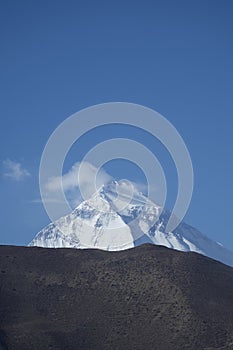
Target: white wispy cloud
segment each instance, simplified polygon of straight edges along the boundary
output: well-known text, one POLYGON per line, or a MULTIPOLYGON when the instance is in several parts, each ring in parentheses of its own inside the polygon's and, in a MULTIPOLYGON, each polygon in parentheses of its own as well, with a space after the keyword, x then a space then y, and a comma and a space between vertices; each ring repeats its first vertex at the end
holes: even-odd
POLYGON ((3 161, 3 170, 4 168, 3 174, 4 176, 9 178, 15 181, 21 181, 30 176, 31 175, 28 170, 24 168, 20 162, 13 161, 9 159, 7 159, 3 161))
MULTIPOLYGON (((44 192, 43 201, 47 203, 62 204, 63 202, 60 197, 60 193, 64 192, 67 200, 71 206, 73 208, 77 207, 83 200, 88 198, 95 193, 97 189, 115 179, 110 175, 102 168, 98 172, 95 182, 95 177, 97 169, 95 166, 88 162, 76 162, 68 171, 61 176, 51 178, 43 185, 45 190, 44 192), (80 166, 82 163, 82 170, 79 175, 80 166), (87 196, 83 199, 83 194, 87 196)), ((132 185, 139 191, 145 193, 147 192, 147 184, 131 182, 132 185)), ((42 199, 35 199, 30 202, 35 203, 42 203, 42 199)))
MULTIPOLYGON (((105 170, 101 168, 97 175, 96 184, 94 180, 97 168, 89 162, 82 162, 82 170, 78 176, 79 171, 81 162, 76 162, 69 171, 58 177, 54 177, 50 178, 44 186, 46 190, 46 196, 42 197, 44 202, 57 204, 62 203, 59 194, 64 190, 66 198, 70 204, 73 209, 83 200, 82 196, 80 192, 80 188, 82 189, 82 193, 88 193, 90 197, 100 186, 107 183, 113 179, 105 170)), ((35 199, 30 202, 35 203, 41 203, 42 201, 41 199, 35 199)))
MULTIPOLYGON (((55 203, 57 204, 62 203, 64 202, 55 198, 47 198, 44 200, 48 203, 55 203)), ((43 203, 42 199, 40 198, 35 198, 37 199, 33 199, 29 201, 30 203, 39 204, 43 203)))
MULTIPOLYGON (((58 177, 50 178, 46 185, 47 190, 50 192, 55 192, 61 189, 61 185, 64 191, 72 190, 78 187, 85 186, 83 187, 93 186, 93 182, 94 176, 96 172, 96 167, 91 164, 92 163, 86 162, 82 162, 83 171, 78 175, 79 170, 81 162, 76 162, 69 171, 62 176, 58 177)), ((97 181, 97 188, 104 184, 112 180, 112 177, 106 172, 102 169, 98 172, 97 181)))

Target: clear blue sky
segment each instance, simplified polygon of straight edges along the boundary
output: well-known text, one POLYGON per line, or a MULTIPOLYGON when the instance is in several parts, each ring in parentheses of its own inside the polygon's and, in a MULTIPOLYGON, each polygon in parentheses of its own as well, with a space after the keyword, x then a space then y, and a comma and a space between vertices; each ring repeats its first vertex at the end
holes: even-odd
MULTIPOLYGON (((232 151, 233 147, 233 24, 232 18, 233 1, 210 1, 116 1, 9 1, 0 2, 0 33, 1 53, 0 58, 1 134, 0 138, 1 164, 0 188, 1 194, 1 221, 0 244, 27 244, 40 229, 49 222, 42 205, 33 201, 39 197, 38 170, 42 150, 50 134, 66 117, 85 107, 103 102, 122 101, 137 103, 153 108, 170 120, 183 137, 189 149, 193 161, 195 176, 195 187, 192 202, 185 220, 207 235, 233 250, 233 226, 232 222, 233 176, 232 151)), ((101 130, 83 139, 80 153, 74 148, 67 160, 67 168, 82 157, 88 147, 117 133, 117 129, 101 130)), ((153 144, 166 173, 172 203, 175 199, 176 187, 175 172, 168 157, 163 149, 153 144)), ((130 177, 134 172, 129 169, 127 174, 119 174, 119 167, 113 165, 106 168, 115 177, 130 177)), ((149 137, 138 133, 136 140, 144 140, 145 145, 151 146, 149 137)), ((120 136, 130 134, 123 126, 119 130, 120 136)))

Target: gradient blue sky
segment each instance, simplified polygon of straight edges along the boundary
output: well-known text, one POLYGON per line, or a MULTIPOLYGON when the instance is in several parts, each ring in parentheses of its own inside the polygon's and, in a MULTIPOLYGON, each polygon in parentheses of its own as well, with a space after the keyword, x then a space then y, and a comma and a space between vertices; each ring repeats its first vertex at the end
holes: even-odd
MULTIPOLYGON (((232 19, 233 1, 227 1, 132 1, 12 1, 0 2, 0 33, 1 53, 0 57, 1 135, 0 139, 1 159, 0 189, 1 193, 1 222, 0 243, 26 245, 49 220, 41 204, 34 201, 39 198, 38 171, 41 154, 48 138, 52 132, 65 118, 83 108, 100 103, 114 101, 123 101, 141 104, 157 110, 174 125, 183 137, 192 157, 195 176, 195 186, 192 202, 185 220, 212 238, 233 250, 232 201, 233 188, 232 184, 233 174, 232 156, 233 142, 233 23, 232 19)), ((88 149, 102 140, 112 137, 129 137, 133 130, 123 127, 114 128, 110 127, 93 131, 72 148, 65 165, 67 171, 75 161, 79 161, 88 149)), ((170 158, 162 147, 147 135, 135 130, 132 136, 153 150, 163 166, 167 178, 169 193, 167 205, 171 207, 175 200, 177 188, 176 173, 170 158)), ((117 178, 126 177, 136 181, 143 178, 142 174, 132 166, 121 166, 114 162, 105 169, 117 178)))

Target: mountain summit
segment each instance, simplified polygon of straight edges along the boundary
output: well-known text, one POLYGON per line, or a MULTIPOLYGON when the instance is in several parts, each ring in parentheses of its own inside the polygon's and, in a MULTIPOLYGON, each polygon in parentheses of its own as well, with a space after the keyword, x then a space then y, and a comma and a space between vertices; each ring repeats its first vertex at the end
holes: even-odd
POLYGON ((182 251, 193 251, 205 255, 222 262, 233 267, 233 253, 224 248, 221 244, 210 239, 191 226, 183 222, 172 232, 165 233, 165 229, 170 216, 170 212, 162 208, 153 202, 126 181, 118 182, 115 181, 103 186, 89 199, 84 201, 69 214, 48 225, 38 233, 29 245, 42 247, 57 248, 67 247, 72 248, 97 248, 112 251, 128 249, 146 243, 151 243, 164 246, 182 251))

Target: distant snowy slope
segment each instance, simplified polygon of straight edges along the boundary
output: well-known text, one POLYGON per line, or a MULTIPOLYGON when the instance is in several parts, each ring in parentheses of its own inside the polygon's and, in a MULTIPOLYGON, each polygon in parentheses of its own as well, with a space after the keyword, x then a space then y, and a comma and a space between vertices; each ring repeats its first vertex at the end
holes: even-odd
POLYGON ((114 181, 109 184, 101 187, 90 199, 83 202, 70 214, 59 219, 55 222, 50 224, 38 233, 29 245, 31 246, 50 247, 96 248, 112 251, 126 249, 134 247, 144 243, 151 243, 164 246, 182 251, 194 251, 213 258, 233 267, 233 253, 224 248, 222 245, 208 238, 194 228, 182 222, 173 232, 166 233, 165 228, 170 216, 169 211, 165 210, 161 213, 161 208, 150 200, 145 196, 134 188, 131 200, 131 193, 125 184, 114 181))

